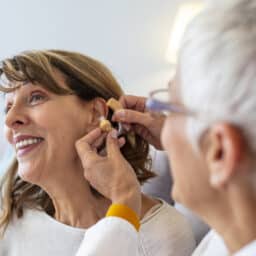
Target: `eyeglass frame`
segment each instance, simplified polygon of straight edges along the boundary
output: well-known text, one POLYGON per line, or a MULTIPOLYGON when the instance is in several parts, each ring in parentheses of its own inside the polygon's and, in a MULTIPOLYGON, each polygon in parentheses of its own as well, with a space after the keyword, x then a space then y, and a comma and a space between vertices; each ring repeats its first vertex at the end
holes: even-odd
POLYGON ((176 113, 191 116, 195 117, 197 115, 192 111, 190 111, 186 109, 186 108, 174 103, 172 103, 169 101, 162 101, 155 98, 155 95, 158 93, 164 92, 169 93, 169 89, 167 88, 163 89, 157 89, 150 92, 149 95, 148 99, 146 101, 146 109, 153 112, 163 112, 165 111, 171 113, 176 113))

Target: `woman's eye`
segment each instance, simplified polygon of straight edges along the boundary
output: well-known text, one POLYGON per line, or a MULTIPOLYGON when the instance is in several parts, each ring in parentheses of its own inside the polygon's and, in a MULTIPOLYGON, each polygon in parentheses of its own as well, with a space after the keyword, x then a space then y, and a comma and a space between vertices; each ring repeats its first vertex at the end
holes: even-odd
POLYGON ((4 114, 7 114, 11 107, 10 106, 6 106, 4 109, 4 114))
POLYGON ((46 97, 41 94, 32 94, 29 99, 29 102, 30 104, 33 103, 31 104, 36 103, 39 101, 41 101, 46 97))

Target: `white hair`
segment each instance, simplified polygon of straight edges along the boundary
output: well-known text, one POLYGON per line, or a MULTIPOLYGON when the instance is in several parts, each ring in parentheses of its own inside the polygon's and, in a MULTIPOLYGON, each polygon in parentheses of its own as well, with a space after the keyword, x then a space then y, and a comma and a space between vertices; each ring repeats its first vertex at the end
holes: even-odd
POLYGON ((189 117, 188 126, 188 131, 189 137, 197 149, 199 139, 203 132, 215 122, 224 121, 231 123, 239 127, 244 133, 252 149, 256 150, 256 0, 221 0, 213 4, 196 17, 185 32, 179 58, 178 77, 182 101, 187 108, 199 114, 199 121, 189 117))

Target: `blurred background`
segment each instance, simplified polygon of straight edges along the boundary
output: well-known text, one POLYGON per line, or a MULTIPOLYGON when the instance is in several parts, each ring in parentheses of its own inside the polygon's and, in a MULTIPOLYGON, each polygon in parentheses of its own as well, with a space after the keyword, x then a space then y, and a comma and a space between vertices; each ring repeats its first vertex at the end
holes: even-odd
MULTIPOLYGON (((126 93, 146 96, 150 90, 165 86, 175 67, 177 50, 179 46, 179 40, 186 24, 189 20, 202 6, 202 1, 170 0, 63 0, 13 0, 5 1, 1 0, 1 9, 0 20, 1 26, 0 59, 11 56, 21 51, 35 49, 62 49, 82 52, 101 61, 110 68, 126 93)), ((9 158, 10 151, 3 137, 3 132, 1 127, 0 144, 0 173, 9 158)), ((3 117, 1 113, 0 120, 2 128, 3 117)), ((1 109, 3 109, 3 101, 1 97, 1 109)))

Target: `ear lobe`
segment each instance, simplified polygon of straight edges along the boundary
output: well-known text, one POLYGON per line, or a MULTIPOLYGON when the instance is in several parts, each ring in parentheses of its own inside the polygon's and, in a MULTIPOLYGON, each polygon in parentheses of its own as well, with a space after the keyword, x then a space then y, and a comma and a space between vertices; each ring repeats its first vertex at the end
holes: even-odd
POLYGON ((212 125, 208 135, 208 140, 207 147, 205 150, 205 156, 209 171, 210 184, 214 187, 220 189, 224 187, 229 183, 233 176, 239 170, 240 162, 243 152, 244 141, 240 131, 235 127, 231 125, 224 123, 212 125))

